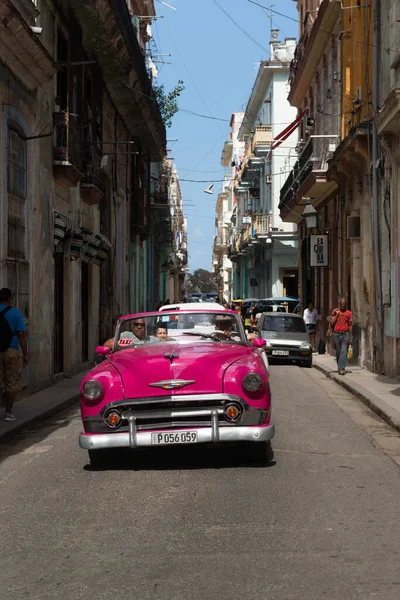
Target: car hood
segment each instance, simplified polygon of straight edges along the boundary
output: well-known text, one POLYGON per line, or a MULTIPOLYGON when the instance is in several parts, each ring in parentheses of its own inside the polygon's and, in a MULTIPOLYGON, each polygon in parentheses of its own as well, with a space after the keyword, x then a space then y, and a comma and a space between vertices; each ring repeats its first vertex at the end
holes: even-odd
MULTIPOLYGON (((125 398, 160 396, 170 396, 176 394, 201 394, 222 392, 223 376, 227 368, 250 350, 242 345, 203 342, 192 344, 181 344, 162 343, 119 351, 111 355, 110 360, 122 377, 123 385, 123 393, 125 398), (180 387, 164 389, 159 382, 183 380, 184 384, 180 387)), ((172 386, 180 384, 173 383, 172 386)))
POLYGON ((300 344, 303 342, 309 342, 309 338, 307 334, 308 333, 273 332, 275 331, 262 331, 261 333, 263 339, 269 340, 273 343, 277 343, 288 344, 290 343, 295 344, 300 344))

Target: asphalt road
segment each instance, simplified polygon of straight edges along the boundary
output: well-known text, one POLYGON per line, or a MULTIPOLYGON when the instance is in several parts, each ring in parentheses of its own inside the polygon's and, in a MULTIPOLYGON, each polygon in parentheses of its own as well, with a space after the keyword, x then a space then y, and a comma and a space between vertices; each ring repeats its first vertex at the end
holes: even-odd
POLYGON ((75 408, 22 435, 0 451, 0 596, 6 600, 74 600, 79 598, 112 599, 196 600, 200 599, 345 600, 361 599, 396 600, 400 599, 400 466, 400 437, 333 382, 313 370, 278 366, 272 367, 273 413, 278 432, 274 441, 275 463, 266 468, 256 467, 231 449, 213 450, 186 448, 159 450, 121 459, 112 471, 92 471, 87 465, 86 453, 78 448, 79 414, 75 408))

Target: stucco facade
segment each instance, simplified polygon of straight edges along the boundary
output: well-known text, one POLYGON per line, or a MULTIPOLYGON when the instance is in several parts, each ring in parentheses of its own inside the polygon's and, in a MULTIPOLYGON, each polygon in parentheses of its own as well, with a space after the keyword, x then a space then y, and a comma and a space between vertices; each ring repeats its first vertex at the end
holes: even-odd
MULTIPOLYGON (((148 22, 134 15, 155 15, 153 1, 90 1, 75 6, 64 0, 34 3, 29 0, 4 0, 0 6, 0 226, 0 284, 12 288, 15 305, 22 311, 27 325, 30 362, 23 375, 25 391, 31 392, 52 383, 55 379, 84 370, 93 363, 96 345, 112 335, 115 321, 121 314, 154 308, 162 299, 162 266, 166 254, 176 260, 171 220, 161 223, 162 208, 157 201, 165 153, 165 128, 153 92, 144 57, 148 22)), ((165 204, 170 212, 168 195, 165 204)))
POLYGON ((235 224, 238 236, 230 252, 230 257, 234 264, 236 287, 234 294, 238 297, 255 297, 260 299, 275 296, 297 295, 297 226, 281 219, 278 206, 280 188, 286 174, 292 167, 296 159, 297 132, 288 129, 296 119, 296 111, 287 101, 289 69, 296 41, 288 38, 282 44, 278 39, 278 30, 272 30, 271 59, 260 63, 259 71, 248 102, 238 137, 245 145, 244 154, 240 162, 234 190, 237 201, 236 220, 235 224))

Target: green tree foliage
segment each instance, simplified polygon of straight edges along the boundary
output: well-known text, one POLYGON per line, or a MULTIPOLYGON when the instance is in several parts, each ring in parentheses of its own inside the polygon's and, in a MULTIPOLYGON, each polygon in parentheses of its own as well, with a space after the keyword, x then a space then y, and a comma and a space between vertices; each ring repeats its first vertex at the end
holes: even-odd
POLYGON ((196 269, 193 274, 189 274, 190 284, 188 291, 193 293, 200 292, 205 293, 218 291, 218 285, 216 280, 213 274, 207 270, 201 269, 196 269))
POLYGON ((172 119, 179 109, 178 106, 178 99, 182 92, 184 91, 185 87, 182 80, 179 80, 177 85, 168 93, 166 93, 164 85, 154 86, 153 88, 160 110, 163 121, 166 127, 170 128, 172 124, 172 119))

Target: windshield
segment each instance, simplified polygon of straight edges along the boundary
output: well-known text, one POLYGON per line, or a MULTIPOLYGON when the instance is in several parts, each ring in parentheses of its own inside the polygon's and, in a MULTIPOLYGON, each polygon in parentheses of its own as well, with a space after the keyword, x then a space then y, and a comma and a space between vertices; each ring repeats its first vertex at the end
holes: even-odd
POLYGON ((243 344, 247 343, 242 323, 236 314, 227 312, 223 313, 210 312, 205 310, 189 312, 164 311, 156 315, 144 315, 122 319, 118 322, 114 342, 114 350, 120 350, 144 345, 173 342, 178 344, 213 342, 220 344, 243 344))
POLYGON ((306 330, 304 322, 301 318, 289 315, 285 316, 284 315, 280 316, 266 316, 263 321, 262 326, 262 330, 265 331, 281 332, 290 333, 305 333, 306 330))

